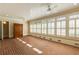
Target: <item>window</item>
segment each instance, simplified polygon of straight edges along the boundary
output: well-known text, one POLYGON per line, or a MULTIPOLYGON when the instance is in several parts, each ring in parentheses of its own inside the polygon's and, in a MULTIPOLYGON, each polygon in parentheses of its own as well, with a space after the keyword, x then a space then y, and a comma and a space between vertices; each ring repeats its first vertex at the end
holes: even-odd
POLYGON ((60 29, 57 29, 57 35, 61 35, 61 33, 60 29))
POLYGON ((79 37, 79 28, 77 29, 76 30, 76 36, 79 37))
POLYGON ((36 33, 36 24, 30 24, 30 32, 32 33, 36 33))
POLYGON ((75 20, 74 19, 70 19, 69 22, 69 36, 75 36, 75 20))
POLYGON ((32 32, 32 27, 33 27, 31 23, 30 25, 30 32, 32 32))
POLYGON ((79 19, 76 19, 76 37, 79 37, 79 19))
POLYGON ((69 36, 71 36, 76 37, 74 36, 79 37, 79 14, 75 14, 77 15, 71 15, 69 19, 69 36))
POLYGON ((40 33, 41 35, 41 23, 37 23, 37 33, 40 33))
POLYGON ((42 34, 46 34, 47 32, 47 25, 45 21, 42 21, 42 34))
POLYGON ((73 19, 74 20, 69 20, 69 28, 74 28, 75 26, 75 20, 73 19))
POLYGON ((69 36, 75 36, 75 30, 73 29, 69 29, 69 36))
POLYGON ((54 35, 55 33, 54 34, 55 30, 55 19, 52 19, 52 18, 48 20, 48 35, 54 35))
POLYGON ((76 27, 79 28, 79 19, 76 19, 76 27))
POLYGON ((68 16, 69 18, 69 20, 67 22, 68 22, 68 26, 66 25, 66 17, 62 16, 61 18, 60 16, 55 19, 53 18, 48 18, 48 20, 43 19, 45 20, 41 20, 37 22, 35 20, 35 24, 34 22, 32 23, 30 23, 30 32, 33 33, 46 34, 51 35, 55 35, 56 34, 58 36, 66 36, 68 34, 69 34, 69 37, 79 37, 79 14, 75 14, 77 15, 72 15, 68 16), (66 30, 68 30, 70 31, 67 31, 67 34, 66 34, 66 30), (56 20, 56 21, 55 22, 55 20, 56 20), (41 21, 41 22, 40 23, 40 21, 41 21), (66 27, 67 27, 67 28, 66 29, 66 27), (56 32, 56 33, 55 34, 55 32, 56 32))
POLYGON ((64 35, 65 37, 66 33, 66 29, 61 29, 61 35, 64 35))
POLYGON ((56 27, 57 31, 57 35, 60 35, 65 36, 66 34, 66 18, 65 17, 62 17, 58 18, 56 22, 57 26, 56 27))
POLYGON ((36 33, 36 24, 33 24, 33 32, 36 33))

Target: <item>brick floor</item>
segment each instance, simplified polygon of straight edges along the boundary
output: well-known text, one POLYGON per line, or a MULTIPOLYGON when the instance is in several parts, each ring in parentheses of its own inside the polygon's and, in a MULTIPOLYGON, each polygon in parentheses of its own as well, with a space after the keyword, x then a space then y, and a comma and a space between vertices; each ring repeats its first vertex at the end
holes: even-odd
POLYGON ((0 54, 1 55, 35 55, 36 54, 37 56, 37 53, 35 52, 30 48, 20 42, 16 39, 3 39, 5 40, 1 41, 2 45, 1 43, 0 54))

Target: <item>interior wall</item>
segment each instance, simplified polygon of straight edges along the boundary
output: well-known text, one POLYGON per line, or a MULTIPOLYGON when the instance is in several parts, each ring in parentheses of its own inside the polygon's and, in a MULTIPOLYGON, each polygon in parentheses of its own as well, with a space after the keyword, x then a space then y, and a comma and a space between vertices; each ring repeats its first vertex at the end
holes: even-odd
POLYGON ((9 37, 12 38, 13 36, 13 23, 23 24, 23 36, 28 35, 28 29, 27 31, 28 27, 27 24, 24 20, 20 19, 16 19, 12 20, 10 18, 9 23, 9 37))
MULTIPOLYGON (((27 28, 28 30, 28 25, 27 24, 24 20, 20 19, 9 19, 9 38, 12 38, 13 36, 13 23, 16 23, 23 24, 23 36, 28 35, 28 31, 27 28)), ((2 32, 1 27, 2 29, 1 25, 2 26, 0 21, 0 38, 2 37, 2 33, 1 35, 2 32)), ((0 19, 1 22, 2 19, 0 19)))
POLYGON ((27 28, 28 30, 28 25, 26 21, 21 19, 16 19, 18 20, 14 20, 14 24, 15 23, 23 24, 23 36, 28 35, 28 31, 27 28))
MULTIPOLYGON (((13 36, 13 23, 16 23, 23 24, 23 36, 28 35, 28 25, 26 21, 22 19, 13 19, 9 18, 8 21, 9 19, 8 23, 9 21, 9 38, 12 38, 13 36)), ((2 31, 3 32, 2 28, 1 30, 2 27, 1 22, 2 22, 2 18, 0 18, 0 37, 1 39, 3 35, 2 31)))
POLYGON ((23 36, 28 35, 28 26, 27 22, 24 22, 23 25, 23 36))
POLYGON ((13 36, 13 21, 9 21, 9 38, 12 38, 13 36))

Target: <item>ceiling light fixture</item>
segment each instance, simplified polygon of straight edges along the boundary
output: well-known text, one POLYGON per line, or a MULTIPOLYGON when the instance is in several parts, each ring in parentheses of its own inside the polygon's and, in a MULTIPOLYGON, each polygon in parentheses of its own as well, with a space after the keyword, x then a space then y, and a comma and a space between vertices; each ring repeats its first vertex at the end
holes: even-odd
POLYGON ((47 3, 43 3, 42 6, 46 6, 47 7, 47 11, 51 11, 58 6, 56 5, 58 4, 47 3))
POLYGON ((6 17, 4 17, 2 18, 3 22, 1 23, 6 24, 8 20, 8 18, 6 17))
POLYGON ((51 11, 51 8, 49 4, 48 7, 47 11, 51 11))
POLYGON ((1 23, 5 24, 8 22, 4 21, 1 23))

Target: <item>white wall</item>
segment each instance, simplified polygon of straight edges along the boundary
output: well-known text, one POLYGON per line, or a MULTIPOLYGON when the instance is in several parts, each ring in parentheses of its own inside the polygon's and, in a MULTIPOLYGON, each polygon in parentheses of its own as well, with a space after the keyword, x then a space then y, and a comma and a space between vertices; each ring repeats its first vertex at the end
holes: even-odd
POLYGON ((26 35, 28 35, 28 26, 27 22, 24 21, 23 24, 23 33, 24 37, 26 35))
POLYGON ((9 32, 9 36, 12 37, 13 35, 13 23, 16 23, 23 24, 23 36, 28 35, 28 30, 27 32, 28 27, 26 22, 24 21, 26 20, 18 19, 14 19, 16 20, 11 21, 13 20, 8 21, 10 22, 9 25, 10 23, 9 32))
POLYGON ((13 37, 13 21, 10 20, 9 23, 9 37, 13 37))
POLYGON ((14 22, 15 23, 23 24, 23 35, 27 35, 28 33, 27 31, 28 27, 26 21, 21 19, 15 19, 14 22))
MULTIPOLYGON (((9 19, 9 36, 10 38, 13 37, 13 23, 16 23, 23 24, 23 36, 28 35, 28 30, 27 32, 28 27, 26 22, 24 21, 26 20, 18 19, 9 19)), ((1 18, 0 21, 2 20, 1 18)))

